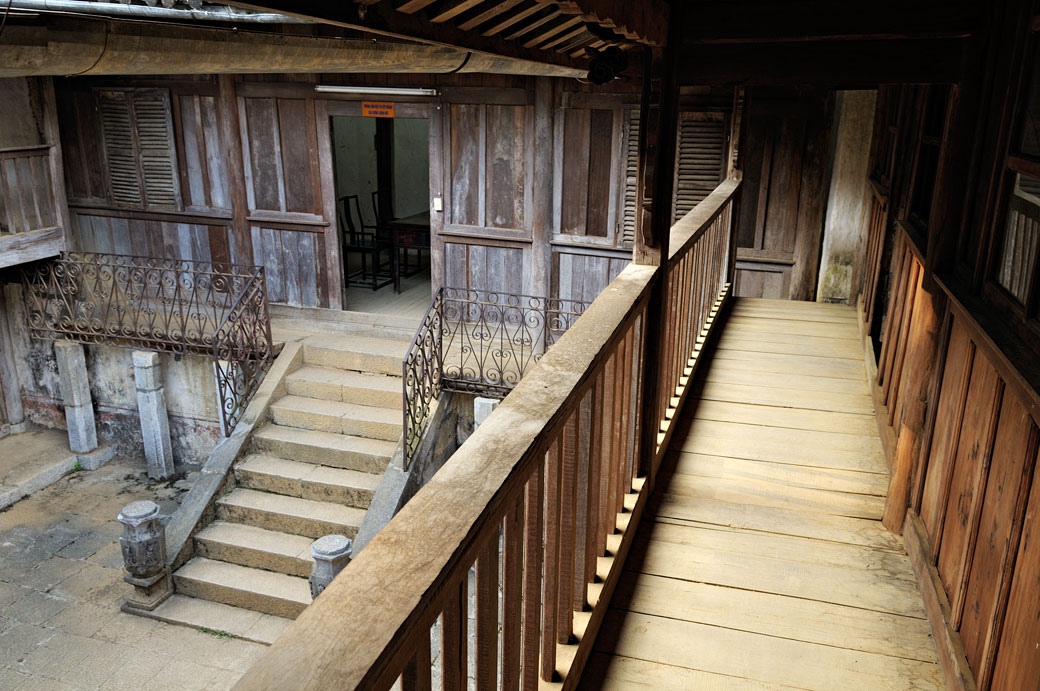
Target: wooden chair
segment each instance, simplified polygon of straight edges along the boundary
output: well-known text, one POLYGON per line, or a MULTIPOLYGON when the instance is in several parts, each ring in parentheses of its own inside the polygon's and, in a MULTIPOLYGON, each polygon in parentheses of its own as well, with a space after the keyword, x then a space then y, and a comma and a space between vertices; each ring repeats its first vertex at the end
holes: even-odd
POLYGON ((338 210, 342 239, 345 275, 348 286, 355 285, 370 287, 374 291, 393 282, 392 263, 388 266, 382 259, 385 254, 393 255, 393 242, 388 232, 381 232, 379 225, 365 224, 360 209, 359 195, 345 195, 339 199, 340 208, 338 210), (348 261, 351 253, 360 255, 362 269, 350 272, 348 261))
POLYGON ((392 203, 391 192, 384 190, 377 190, 372 192, 372 206, 377 227, 390 239, 392 256, 391 265, 391 272, 394 280, 395 292, 400 293, 400 279, 414 276, 422 271, 422 250, 416 250, 416 262, 413 266, 410 262, 411 253, 408 248, 397 248, 394 233, 390 226, 394 217, 384 218, 383 210, 392 211, 392 203), (402 264, 401 257, 402 250, 404 260, 402 264))

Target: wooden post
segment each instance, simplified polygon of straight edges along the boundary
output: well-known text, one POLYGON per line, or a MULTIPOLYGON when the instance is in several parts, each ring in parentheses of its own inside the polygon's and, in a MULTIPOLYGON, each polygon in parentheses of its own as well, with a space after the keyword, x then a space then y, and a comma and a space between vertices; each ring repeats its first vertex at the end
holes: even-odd
POLYGON ((232 212, 231 231, 235 241, 235 255, 230 258, 233 263, 246 264, 254 264, 251 231, 247 217, 249 213, 245 174, 245 166, 250 165, 243 157, 242 137, 245 136, 240 124, 237 97, 235 91, 234 75, 228 74, 217 75, 218 91, 218 112, 221 139, 223 143, 226 160, 226 169, 229 177, 232 212))
POLYGON ((929 398, 934 369, 938 359, 941 327, 945 308, 945 293, 938 289, 930 293, 922 280, 918 285, 914 302, 915 308, 910 326, 909 343, 903 369, 904 375, 899 396, 904 402, 902 420, 897 422, 899 429, 882 524, 889 530, 898 534, 902 529, 910 497, 910 486, 920 457, 927 413, 930 405, 935 404, 929 398))
POLYGON ((633 257, 633 263, 663 267, 652 285, 646 315, 647 322, 641 399, 641 423, 638 444, 638 461, 652 489, 656 470, 655 456, 660 423, 656 415, 661 372, 659 352, 664 339, 663 329, 667 327, 664 298, 667 279, 668 244, 671 224, 671 203, 673 192, 678 109, 677 52, 682 3, 675 3, 671 9, 669 42, 664 49, 653 49, 647 53, 640 113, 640 156, 638 169, 637 220, 633 257))

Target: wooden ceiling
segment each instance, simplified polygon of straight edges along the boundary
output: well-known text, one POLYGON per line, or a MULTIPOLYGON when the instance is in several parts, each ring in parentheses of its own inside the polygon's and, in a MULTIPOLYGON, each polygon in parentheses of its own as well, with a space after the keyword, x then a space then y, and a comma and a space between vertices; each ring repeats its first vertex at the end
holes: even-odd
POLYGON ((464 48, 472 51, 558 65, 583 66, 596 52, 612 47, 629 50, 639 45, 662 45, 666 40, 668 6, 665 0, 248 0, 229 4, 285 13, 373 33, 464 48))

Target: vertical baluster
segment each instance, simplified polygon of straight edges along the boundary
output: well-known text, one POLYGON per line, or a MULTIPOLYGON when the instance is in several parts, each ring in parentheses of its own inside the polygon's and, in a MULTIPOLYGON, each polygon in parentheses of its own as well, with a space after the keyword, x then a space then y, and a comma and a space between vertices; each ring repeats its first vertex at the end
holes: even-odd
POLYGON ((523 525, 525 498, 522 492, 518 497, 511 510, 507 512, 504 522, 503 538, 503 606, 501 647, 502 669, 502 691, 518 691, 520 683, 521 659, 521 639, 524 615, 523 606, 524 533, 523 525))
POLYGON ((578 449, 580 430, 580 399, 578 405, 571 410, 564 428, 561 459, 562 467, 561 494, 561 535, 559 553, 559 598, 557 614, 557 641, 563 645, 571 641, 573 627, 573 582, 575 567, 576 523, 576 485, 579 450, 578 449))
POLYGON ((539 665, 541 641, 540 631, 543 555, 543 548, 547 548, 547 539, 543 543, 543 514, 545 503, 543 480, 544 476, 544 452, 536 459, 534 472, 527 482, 524 522, 524 578, 522 662, 522 691, 536 691, 539 683, 539 665))
POLYGON ((498 645, 499 575, 499 532, 496 531, 485 546, 476 563, 476 614, 475 621, 476 683, 477 689, 492 689, 497 688, 498 645))
POLYGON ((602 437, 600 457, 598 462, 599 472, 599 517, 598 521, 600 528, 597 534, 597 554, 606 555, 606 536, 614 532, 614 524, 610 518, 610 505, 609 496, 611 460, 614 452, 614 438, 616 430, 615 417, 615 368, 616 354, 612 354, 603 369, 601 416, 604 420, 601 430, 602 437))
POLYGON ((608 478, 607 507, 608 533, 614 533, 617 529, 617 518, 616 497, 618 493, 619 479, 619 467, 623 462, 625 451, 624 437, 621 423, 624 414, 625 406, 623 366, 625 339, 620 339, 615 347, 614 364, 614 404, 611 419, 611 424, 613 428, 612 451, 608 469, 608 478))
POLYGON ((456 587, 452 589, 446 600, 442 616, 442 674, 444 691, 463 691, 467 688, 468 658, 468 638, 467 634, 468 612, 468 569, 464 569, 456 587))
POLYGON ((553 432, 554 439, 547 453, 545 481, 546 506, 543 599, 542 626, 542 680, 552 681, 555 673, 557 630, 557 613, 559 585, 560 550, 561 462, 562 443, 560 438, 561 431, 553 432))
POLYGON ((694 300, 690 287, 692 273, 695 267, 694 263, 687 257, 684 265, 684 269, 681 279, 681 288, 684 298, 683 307, 681 311, 681 322, 679 330, 682 336, 682 342, 679 355, 677 359, 672 385, 669 391, 669 396, 675 396, 679 385, 679 380, 683 373, 688 360, 692 340, 691 335, 691 324, 689 316, 694 300))
POLYGON ((623 417, 624 431, 626 437, 624 462, 619 469, 621 475, 619 485, 619 498, 618 511, 622 512, 624 508, 624 497, 632 488, 631 481, 635 450, 638 443, 633 434, 633 427, 635 419, 633 408, 635 397, 633 391, 634 379, 633 375, 634 357, 634 324, 630 324, 627 328, 625 339, 626 346, 625 375, 625 394, 626 398, 625 413, 623 417))
POLYGON ((621 347, 619 351, 618 398, 619 413, 616 422, 619 429, 619 451, 616 463, 612 471, 613 492, 610 501, 616 523, 616 514, 620 514, 623 510, 623 502, 620 498, 625 495, 625 486, 624 477, 629 447, 628 422, 630 399, 628 342, 627 334, 620 341, 621 347))
MULTIPOLYGON (((641 440, 643 426, 645 422, 643 418, 643 402, 642 393, 644 389, 643 383, 645 378, 645 350, 647 326, 647 321, 645 317, 646 311, 645 305, 640 311, 636 324, 638 338, 636 344, 635 358, 638 364, 637 379, 635 386, 636 398, 634 409, 636 417, 635 432, 635 440, 641 440)), ((637 456, 633 465, 633 478, 649 475, 652 459, 642 457, 641 444, 637 442, 636 446, 637 456)))
POLYGON ((426 629, 420 640, 413 656, 406 666, 401 676, 401 685, 402 691, 431 691, 432 687, 431 672, 431 650, 429 629, 426 629))
POLYGON ((577 421, 577 460, 574 501, 575 505, 575 528, 572 606, 574 611, 584 611, 587 604, 588 545, 591 521, 589 509, 591 505, 589 498, 591 424, 593 385, 588 385, 574 414, 577 421))
MULTIPOLYGON (((587 487, 588 505, 588 524, 586 534, 586 583, 594 583, 597 567, 597 558, 603 554, 598 549, 601 535, 605 536, 601 522, 600 499, 603 428, 603 387, 604 371, 601 366, 594 378, 591 393, 591 408, 589 424, 589 454, 587 487)), ((585 590, 587 598, 587 585, 585 590)))

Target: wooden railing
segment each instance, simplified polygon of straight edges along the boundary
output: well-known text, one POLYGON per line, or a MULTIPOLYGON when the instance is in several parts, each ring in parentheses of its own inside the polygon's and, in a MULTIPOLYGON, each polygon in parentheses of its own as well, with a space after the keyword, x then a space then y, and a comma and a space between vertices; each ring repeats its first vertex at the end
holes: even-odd
POLYGON ((452 457, 244 676, 238 688, 389 688, 399 679, 404 690, 431 688, 438 679, 445 690, 467 688, 471 669, 477 689, 535 689, 550 680, 574 688, 607 608, 651 486, 639 449, 644 423, 667 432, 666 415, 682 402, 695 358, 726 289, 722 282, 730 272, 732 211, 739 183, 728 181, 673 228, 673 243, 666 269, 632 264, 625 268, 452 457), (647 335, 650 328, 662 329, 660 379, 669 396, 658 420, 642 420, 647 335), (657 280, 673 281, 679 288, 666 287, 669 309, 662 324, 649 313, 652 288, 657 280))
POLYGON ((50 168, 50 146, 41 146, 0 149, 0 236, 21 233, 55 227, 59 224, 55 203, 50 168))

